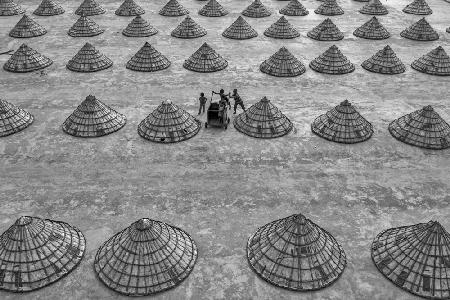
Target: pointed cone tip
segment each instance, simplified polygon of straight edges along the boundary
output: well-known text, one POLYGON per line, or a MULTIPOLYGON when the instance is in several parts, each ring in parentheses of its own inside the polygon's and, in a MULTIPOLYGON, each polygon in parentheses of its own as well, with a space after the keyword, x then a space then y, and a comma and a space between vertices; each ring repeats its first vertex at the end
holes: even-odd
POLYGON ((30 224, 32 220, 31 217, 27 216, 22 216, 20 217, 16 220, 15 225, 20 226, 24 226, 30 224))
POLYGON ((137 229, 141 231, 147 230, 151 227, 152 223, 152 221, 148 218, 141 218, 141 219, 137 221, 135 226, 136 228, 137 229))

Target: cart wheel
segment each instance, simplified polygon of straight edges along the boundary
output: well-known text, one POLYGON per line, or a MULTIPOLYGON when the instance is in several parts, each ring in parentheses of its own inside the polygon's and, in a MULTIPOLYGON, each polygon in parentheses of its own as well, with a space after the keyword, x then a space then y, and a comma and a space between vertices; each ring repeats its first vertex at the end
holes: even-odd
POLYGON ((208 125, 206 121, 205 123, 205 127, 206 129, 208 125))
POLYGON ((230 123, 230 118, 229 119, 228 117, 227 122, 230 123))
POLYGON ((225 130, 227 129, 227 125, 224 126, 225 130))

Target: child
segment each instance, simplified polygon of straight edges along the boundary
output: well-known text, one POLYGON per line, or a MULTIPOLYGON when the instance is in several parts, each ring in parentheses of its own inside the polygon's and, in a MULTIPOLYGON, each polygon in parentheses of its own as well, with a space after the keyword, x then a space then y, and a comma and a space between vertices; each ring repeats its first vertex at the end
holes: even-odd
POLYGON ((238 105, 240 105, 243 110, 244 111, 245 111, 245 107, 244 106, 243 101, 237 92, 237 89, 234 89, 233 92, 233 94, 229 97, 232 98, 235 100, 234 105, 234 114, 236 114, 236 110, 238 105))
POLYGON ((224 101, 227 105, 228 103, 229 109, 231 109, 231 105, 228 98, 223 89, 220 89, 219 93, 212 91, 213 94, 219 94, 221 98, 221 101, 220 99, 219 103, 221 102, 223 103, 224 101))
POLYGON ((201 93, 200 94, 199 100, 200 104, 198 116, 199 115, 201 114, 201 110, 203 109, 203 114, 205 111, 205 105, 207 101, 207 98, 205 97, 203 92, 201 93))

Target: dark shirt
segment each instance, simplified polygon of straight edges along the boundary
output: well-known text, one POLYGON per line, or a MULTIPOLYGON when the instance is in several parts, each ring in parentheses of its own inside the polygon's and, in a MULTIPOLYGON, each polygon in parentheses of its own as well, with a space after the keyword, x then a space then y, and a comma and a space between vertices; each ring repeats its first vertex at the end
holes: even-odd
POLYGON ((234 99, 236 103, 242 102, 242 100, 238 93, 237 92, 231 96, 230 97, 234 99))
POLYGON ((199 100, 201 104, 205 104, 207 102, 207 98, 203 96, 204 97, 200 96, 202 97, 199 97, 199 100))

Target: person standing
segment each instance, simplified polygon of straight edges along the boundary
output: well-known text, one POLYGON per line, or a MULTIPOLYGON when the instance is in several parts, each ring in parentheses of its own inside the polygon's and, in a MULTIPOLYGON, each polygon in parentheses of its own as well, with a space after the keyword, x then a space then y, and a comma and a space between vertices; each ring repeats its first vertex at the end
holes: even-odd
POLYGON ((245 111, 245 109, 243 101, 239 94, 238 95, 237 89, 234 89, 233 92, 233 94, 229 97, 234 99, 234 114, 236 114, 236 112, 238 105, 245 111))
POLYGON ((220 102, 224 102, 228 105, 229 109, 231 109, 231 105, 227 96, 224 91, 224 89, 220 89, 219 93, 212 91, 213 94, 217 94, 219 95, 221 99, 220 102))
POLYGON ((206 96, 205 98, 203 91, 201 94, 200 92, 199 102, 200 104, 198 116, 199 114, 200 116, 202 109, 204 114, 205 110, 205 107, 207 100, 206 96))

